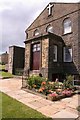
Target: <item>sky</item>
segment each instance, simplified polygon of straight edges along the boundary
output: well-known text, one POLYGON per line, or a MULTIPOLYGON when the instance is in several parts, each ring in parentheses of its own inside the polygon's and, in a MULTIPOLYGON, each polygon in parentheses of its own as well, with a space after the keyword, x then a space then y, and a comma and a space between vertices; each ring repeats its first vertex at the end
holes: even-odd
POLYGON ((72 2, 75 3, 80 1, 80 0, 0 0, 0 54, 5 52, 7 51, 8 53, 9 49, 9 46, 13 46, 14 45, 18 46, 25 47, 24 40, 25 42, 25 38, 26 36, 25 31, 29 26, 36 18, 49 3, 50 2, 64 2, 68 3, 72 2))

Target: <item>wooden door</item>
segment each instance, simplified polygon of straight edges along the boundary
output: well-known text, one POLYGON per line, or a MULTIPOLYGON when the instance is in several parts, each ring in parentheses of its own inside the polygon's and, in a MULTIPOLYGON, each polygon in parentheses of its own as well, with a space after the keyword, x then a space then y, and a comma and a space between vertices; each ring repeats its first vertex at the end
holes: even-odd
POLYGON ((40 43, 36 43, 38 44, 33 44, 32 47, 32 70, 39 70, 40 64, 40 43))

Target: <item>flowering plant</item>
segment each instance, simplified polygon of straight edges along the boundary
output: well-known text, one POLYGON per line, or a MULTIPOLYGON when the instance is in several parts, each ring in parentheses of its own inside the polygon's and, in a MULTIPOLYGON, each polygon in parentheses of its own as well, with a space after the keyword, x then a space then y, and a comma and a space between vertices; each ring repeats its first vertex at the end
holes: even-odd
POLYGON ((48 99, 53 101, 57 100, 58 94, 56 93, 52 93, 48 95, 48 99))
POLYGON ((37 91, 42 92, 43 92, 43 89, 41 88, 37 91))
POLYGON ((36 88, 36 86, 37 85, 33 84, 33 88, 36 88))
POLYGON ((72 91, 70 90, 65 90, 61 93, 66 96, 71 96, 72 95, 72 91))
POLYGON ((49 94, 49 96, 53 97, 57 97, 59 95, 56 93, 51 93, 53 94, 49 94))
POLYGON ((42 85, 46 85, 46 82, 44 81, 40 84, 42 85))

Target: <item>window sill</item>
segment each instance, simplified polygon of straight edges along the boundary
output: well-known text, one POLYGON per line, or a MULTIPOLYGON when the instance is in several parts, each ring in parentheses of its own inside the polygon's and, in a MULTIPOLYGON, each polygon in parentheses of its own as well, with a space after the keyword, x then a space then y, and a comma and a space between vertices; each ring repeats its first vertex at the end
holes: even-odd
POLYGON ((68 35, 74 33, 72 32, 68 33, 62 34, 62 36, 68 35))
POLYGON ((67 63, 73 63, 73 61, 69 62, 65 61, 62 62, 67 63))

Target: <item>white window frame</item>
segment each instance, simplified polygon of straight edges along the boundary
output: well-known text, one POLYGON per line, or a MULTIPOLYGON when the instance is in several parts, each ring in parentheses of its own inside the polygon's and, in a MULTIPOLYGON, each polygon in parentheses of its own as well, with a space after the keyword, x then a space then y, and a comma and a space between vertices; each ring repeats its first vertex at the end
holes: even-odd
POLYGON ((34 36, 40 35, 39 34, 39 30, 37 28, 34 32, 34 36))
POLYGON ((58 49, 58 47, 59 46, 55 45, 53 47, 53 62, 57 62, 58 49))
POLYGON ((46 29, 47 32, 53 33, 53 26, 49 25, 48 25, 46 29))
POLYGON ((66 18, 63 23, 63 27, 64 31, 63 30, 64 34, 71 33, 72 29, 71 22, 70 18, 66 18))
POLYGON ((64 54, 64 62, 72 62, 72 47, 65 47, 63 48, 64 54), (70 53, 70 57, 69 55, 70 58, 71 59, 66 59, 70 53), (67 53, 69 52, 69 54, 67 53), (66 53, 66 51, 67 51, 67 52, 66 53))

